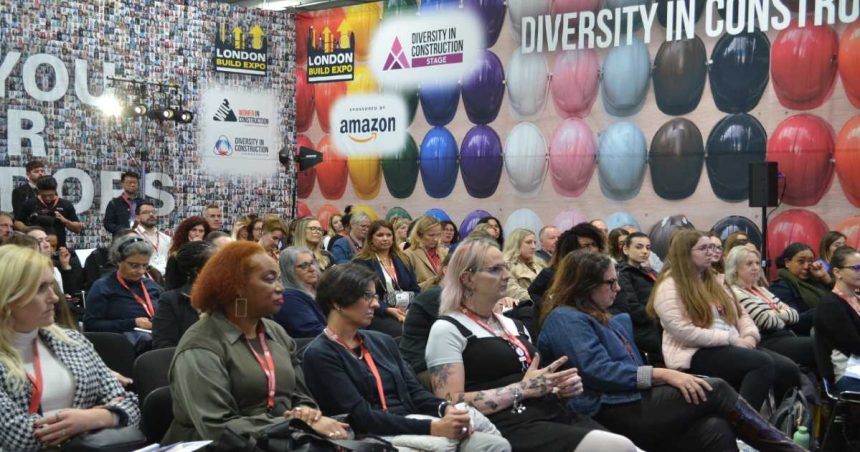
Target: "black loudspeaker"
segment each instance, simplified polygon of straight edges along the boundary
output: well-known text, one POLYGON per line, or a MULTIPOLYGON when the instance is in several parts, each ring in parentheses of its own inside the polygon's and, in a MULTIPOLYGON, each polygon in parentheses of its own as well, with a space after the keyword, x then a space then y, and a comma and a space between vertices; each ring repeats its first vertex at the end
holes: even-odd
POLYGON ((765 161, 761 162, 749 162, 749 207, 778 207, 778 191, 777 187, 778 173, 777 162, 771 162, 765 161))

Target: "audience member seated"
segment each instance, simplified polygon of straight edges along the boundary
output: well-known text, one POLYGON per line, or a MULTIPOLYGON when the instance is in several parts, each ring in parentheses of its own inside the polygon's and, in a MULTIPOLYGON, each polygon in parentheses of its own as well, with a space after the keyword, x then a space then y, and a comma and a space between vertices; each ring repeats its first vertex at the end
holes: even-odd
MULTIPOLYGON (((444 220, 441 222, 442 228, 442 234, 440 238, 441 245, 451 251, 460 240, 459 232, 457 227, 453 221, 449 220, 444 220)), ((409 223, 407 219, 405 224, 408 230, 409 223)))
POLYGON ((857 370, 860 365, 860 299, 857 294, 860 289, 860 253, 851 247, 842 247, 835 252, 831 258, 831 270, 835 283, 833 291, 824 296, 817 310, 815 321, 815 334, 820 335, 826 345, 833 350, 831 357, 835 379, 835 392, 850 391, 860 392, 860 377, 857 370), (853 366, 853 372, 849 375, 848 366, 853 366))
POLYGON ((202 241, 211 231, 209 225, 203 217, 193 216, 182 220, 175 230, 169 250, 166 266, 164 274, 165 289, 170 290, 181 288, 184 284, 184 278, 181 280, 175 280, 175 275, 182 275, 182 272, 177 272, 174 268, 176 264, 175 256, 181 246, 187 243, 195 241, 202 241))
POLYGON ((442 231, 442 225, 432 216, 426 215, 419 218, 413 222, 409 238, 409 246, 404 253, 407 259, 407 263, 414 273, 417 281, 422 290, 430 287, 437 276, 441 274, 442 262, 448 254, 448 249, 440 245, 440 238, 442 231))
POLYGON ((106 274, 116 270, 115 264, 110 261, 110 248, 118 238, 130 235, 136 236, 136 233, 130 229, 119 229, 114 234, 110 245, 106 247, 99 247, 92 251, 85 261, 84 265, 83 290, 88 292, 94 282, 106 274))
POLYGON ((626 261, 627 259, 623 251, 627 237, 631 234, 626 229, 618 227, 612 230, 608 236, 608 255, 614 260, 616 264, 619 264, 626 261))
POLYGON ((396 246, 402 251, 408 246, 408 238, 412 223, 412 220, 408 218, 403 218, 395 217, 390 222, 394 231, 394 241, 396 246))
POLYGON ((17 246, 2 246, 0 251, 0 321, 4 325, 0 338, 0 450, 29 451, 57 447, 82 433, 107 428, 136 425, 140 417, 136 395, 124 390, 119 381, 104 364, 89 342, 78 332, 61 328, 54 323, 54 306, 60 301, 53 289, 54 283, 50 260, 33 249, 17 246))
POLYGON ((793 243, 788 245, 781 256, 776 259, 778 279, 770 287, 770 291, 783 302, 798 311, 801 319, 791 327, 794 332, 800 335, 809 335, 814 322, 815 310, 823 297, 830 292, 830 279, 821 262, 816 262, 812 249, 808 245, 801 243, 793 243))
POLYGON ((727 236, 723 243, 723 250, 726 254, 732 249, 737 246, 746 246, 754 250, 758 251, 754 244, 751 243, 748 236, 745 232, 741 231, 735 231, 727 236))
POLYGON ((819 259, 816 261, 821 263, 825 271, 830 272, 830 262, 833 255, 837 249, 846 246, 847 241, 847 237, 839 231, 829 231, 821 239, 819 247, 819 259))
POLYGON ((76 254, 71 251, 65 246, 60 246, 53 255, 52 262, 59 271, 63 282, 63 291, 65 294, 74 295, 78 293, 82 290, 83 278, 83 268, 76 254))
POLYGON ((176 261, 173 269, 179 274, 173 278, 182 283, 178 289, 167 290, 161 294, 152 324, 153 349, 175 347, 186 330, 198 320, 200 314, 190 303, 190 295, 193 284, 199 272, 216 250, 214 246, 204 241, 194 241, 185 243, 172 258, 176 261))
POLYGON ((535 253, 539 258, 543 259, 545 264, 549 265, 553 254, 554 254, 560 234, 560 231, 555 226, 549 225, 543 227, 539 232, 538 237, 540 241, 540 249, 535 253))
POLYGON ((554 273, 560 260, 564 258, 568 253, 578 249, 586 249, 592 252, 599 252, 606 248, 605 238, 599 229, 589 223, 580 223, 561 234, 558 240, 557 247, 549 266, 540 272, 528 289, 531 298, 539 309, 541 299, 552 283, 554 273))
POLYGON ((203 210, 202 216, 208 224, 211 231, 219 231, 223 230, 223 215, 222 208, 218 205, 213 203, 209 203, 203 210))
POLYGON ((733 294, 712 267, 715 244, 703 232, 683 228, 674 234, 669 250, 667 263, 656 283, 647 309, 650 315, 659 319, 663 329, 662 345, 664 362, 668 368, 724 379, 738 389, 740 393, 755 409, 760 409, 772 388, 777 400, 781 400, 789 389, 800 385, 800 374, 798 366, 787 358, 769 350, 756 348, 760 339, 759 332, 751 318, 738 304, 733 294))
POLYGON ((262 237, 263 233, 263 224, 264 222, 262 218, 255 218, 249 227, 249 240, 256 242, 259 242, 262 237))
POLYGON ((539 368, 540 360, 524 326, 519 322, 494 313, 498 300, 504 298, 510 273, 496 242, 488 239, 467 240, 459 245, 450 261, 442 286, 440 317, 432 327, 427 346, 426 357, 435 396, 458 403, 465 402, 488 416, 515 450, 534 451, 592 451, 596 450, 633 451, 637 449, 629 439, 607 432, 596 422, 570 411, 565 405, 564 400, 580 395, 583 391, 581 379, 573 369, 557 371, 567 358, 561 358, 543 368, 539 368))
MULTIPOLYGON (((48 238, 46 231, 41 226, 32 226, 27 228, 25 232, 27 236, 31 237, 37 241, 38 245, 38 251, 44 256, 50 259, 53 258, 54 250, 48 238)), ((59 269, 55 265, 52 270, 55 281, 59 285, 60 292, 65 293, 63 283, 62 275, 59 269)))
POLYGON ((306 248, 312 251, 315 259, 318 264, 320 271, 324 271, 334 264, 334 258, 324 247, 322 242, 323 234, 323 230, 319 221, 312 217, 307 217, 300 220, 296 223, 296 229, 293 238, 293 246, 306 248))
POLYGON ((315 300, 316 294, 316 289, 320 276, 320 270, 313 254, 308 248, 293 246, 282 251, 279 257, 280 279, 284 288, 283 297, 283 303, 273 317, 287 332, 293 338, 299 338, 314 337, 322 333, 326 323, 325 317, 315 300))
POLYGON ((262 221, 262 231, 258 242, 273 259, 277 260, 280 252, 284 245, 287 235, 288 229, 281 219, 274 217, 269 217, 262 221))
POLYGON ((258 243, 242 241, 229 244, 209 260, 200 273, 192 290, 192 305, 202 312, 201 318, 183 336, 176 350, 169 374, 174 419, 162 442, 166 444, 204 439, 217 440, 228 426, 239 435, 252 434, 294 417, 305 421, 317 432, 326 436, 345 438, 347 433, 343 424, 321 415, 307 389, 298 362, 295 343, 276 322, 266 318, 276 313, 282 303, 282 287, 278 275, 278 265, 258 243))
POLYGON ((526 229, 516 229, 509 234, 506 243, 506 247, 503 252, 506 261, 510 269, 511 277, 508 283, 507 296, 517 300, 531 300, 528 288, 537 276, 539 272, 546 267, 544 261, 535 257, 537 245, 535 233, 526 229))
POLYGON ((331 216, 328 221, 329 226, 329 230, 323 242, 325 243, 325 249, 331 252, 332 245, 340 238, 349 235, 349 219, 353 216, 349 214, 342 215, 338 214, 331 216))
POLYGON ((162 289, 150 279, 145 276, 153 250, 152 246, 143 238, 136 236, 126 236, 117 239, 111 249, 111 259, 117 266, 117 270, 106 275, 94 283, 87 297, 84 319, 84 327, 86 331, 99 332, 111 332, 123 334, 134 344, 137 352, 141 353, 151 348, 151 336, 152 322, 162 289))
POLYGON ((228 244, 235 241, 231 236, 231 235, 223 231, 212 231, 207 234, 204 240, 212 245, 219 250, 228 244))
POLYGON ((234 222, 229 236, 235 241, 242 240, 251 240, 249 228, 254 220, 249 216, 241 216, 234 222))
POLYGON ((619 262, 617 267, 618 281, 620 288, 613 306, 609 310, 614 313, 628 313, 632 321, 634 340, 638 348, 647 353, 651 364, 663 363, 661 339, 662 333, 658 322, 647 315, 647 304, 652 292, 657 275, 648 265, 651 249, 651 240, 645 233, 635 232, 628 235, 623 246, 624 261, 619 262))
POLYGON ((814 342, 810 336, 798 336, 787 327, 797 323, 800 317, 797 311, 782 302, 767 289, 761 266, 761 257, 757 251, 752 251, 741 245, 731 249, 725 259, 726 270, 725 275, 726 283, 732 287, 735 296, 757 326, 761 336, 760 346, 778 353, 791 359, 796 363, 809 369, 815 369, 814 342))
POLYGON ((7 212, 0 211, 0 244, 11 236, 14 228, 14 219, 13 215, 7 212))
POLYGON ((561 367, 576 369, 582 379, 584 390, 583 394, 568 401, 568 406, 582 415, 590 416, 614 432, 625 436, 646 450, 682 450, 717 451, 737 450, 736 435, 759 450, 803 450, 770 424, 722 379, 704 379, 675 370, 656 368, 644 364, 633 340, 632 322, 628 314, 613 316, 609 311, 619 290, 618 276, 610 258, 602 254, 577 251, 568 255, 561 263, 541 316, 543 324, 538 342, 542 358, 550 360, 566 357, 570 359, 561 367))
POLYGON ((403 357, 411 367, 419 381, 427 388, 431 387, 430 378, 425 359, 425 353, 427 342, 432 325, 438 318, 441 291, 441 287, 433 287, 418 294, 410 306, 403 324, 403 334, 398 345, 403 357))
POLYGON ((379 306, 369 329, 382 332, 395 337, 401 337, 403 330, 402 323, 405 319, 408 306, 397 306, 398 297, 412 298, 421 291, 416 280, 416 276, 405 263, 406 259, 403 253, 394 244, 394 236, 393 229, 385 220, 378 220, 371 223, 364 246, 358 254, 353 258, 353 262, 373 270, 377 276, 376 292, 380 300, 379 306))
POLYGON ((478 225, 486 224, 488 227, 487 231, 493 238, 497 243, 500 250, 504 250, 504 233, 500 221, 495 217, 491 216, 487 216, 480 219, 478 225))
MULTIPOLYGON (((436 397, 421 385, 400 355, 396 344, 390 336, 379 332, 358 330, 369 327, 379 303, 376 287, 377 274, 361 265, 347 264, 332 269, 322 277, 317 299, 327 317, 327 329, 309 345, 304 357, 303 365, 309 388, 316 397, 323 411, 348 414, 351 425, 357 433, 386 436, 396 447, 405 447, 433 451, 459 450, 468 451, 510 451, 510 445, 480 412, 459 409, 445 400, 436 397)), ((393 234, 387 239, 393 243, 393 234)))
POLYGON ((363 246, 366 239, 371 221, 369 217, 363 212, 357 212, 349 216, 348 230, 348 234, 333 241, 331 245, 331 253, 334 257, 336 265, 350 262, 363 246))
POLYGON ((711 244, 713 245, 711 249, 712 250, 711 254, 712 266, 718 274, 724 274, 724 264, 723 260, 724 254, 723 243, 719 236, 713 232, 709 232, 706 234, 709 239, 711 244))

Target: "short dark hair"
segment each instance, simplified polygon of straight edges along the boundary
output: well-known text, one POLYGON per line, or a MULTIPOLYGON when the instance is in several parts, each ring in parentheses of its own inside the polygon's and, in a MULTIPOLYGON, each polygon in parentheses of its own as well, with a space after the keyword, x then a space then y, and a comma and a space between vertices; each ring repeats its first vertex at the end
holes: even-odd
POLYGON ((44 161, 36 159, 37 160, 32 160, 27 163, 25 167, 26 171, 26 172, 30 172, 36 169, 46 167, 46 165, 44 161))
POLYGON ((132 171, 126 171, 121 174, 121 182, 124 182, 125 179, 130 177, 133 178, 140 179, 140 175, 136 172, 132 171))
MULTIPOLYGON (((589 238, 593 240, 601 252, 605 252, 606 248, 606 242, 605 237, 600 230, 590 223, 584 222, 573 226, 570 230, 574 237, 580 237, 589 238)), ((580 249, 578 241, 576 241, 574 249, 580 249)))
POLYGON ((49 176, 45 175, 47 176, 42 176, 37 180, 36 185, 37 190, 42 191, 57 191, 58 184, 56 180, 53 176, 49 176))
POLYGON ((830 264, 830 273, 832 274, 834 269, 840 268, 845 266, 845 263, 848 257, 858 252, 855 248, 848 246, 843 246, 834 251, 830 264))
POLYGON ((335 266, 325 271, 317 285, 316 302, 326 316, 334 309, 338 307, 348 307, 359 301, 363 297, 369 283, 377 281, 377 273, 359 264, 348 263, 335 266))
POLYGON ((204 211, 212 209, 216 209, 220 211, 222 210, 220 206, 214 203, 210 203, 205 206, 204 211))
POLYGON ((137 204, 135 208, 135 213, 136 215, 140 215, 140 211, 143 206, 151 206, 156 209, 155 203, 150 200, 146 200, 146 199, 137 203, 137 204))
POLYGON ((631 246, 634 239, 639 238, 648 238, 650 239, 648 235, 642 232, 637 231, 637 232, 630 233, 626 238, 625 241, 625 246, 629 247, 630 246, 631 246))

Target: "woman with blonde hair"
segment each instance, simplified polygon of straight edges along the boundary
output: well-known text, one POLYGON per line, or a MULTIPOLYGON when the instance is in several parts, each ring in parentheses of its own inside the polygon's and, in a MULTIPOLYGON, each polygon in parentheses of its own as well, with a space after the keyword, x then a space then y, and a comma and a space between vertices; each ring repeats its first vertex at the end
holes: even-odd
POLYGON ((404 253, 421 289, 425 290, 430 287, 435 279, 442 272, 442 264, 448 252, 446 248, 440 245, 440 240, 442 229, 440 222, 432 216, 426 215, 417 219, 412 227, 412 231, 409 237, 409 247, 404 253))
POLYGON ((748 249, 744 246, 737 246, 729 251, 724 261, 726 283, 730 285, 738 301, 756 324, 762 337, 761 346, 790 358, 799 365, 815 369, 814 343, 810 336, 797 336, 789 327, 799 322, 800 316, 796 310, 781 301, 767 289, 767 281, 763 277, 763 271, 761 267, 761 257, 757 251, 748 249))
POLYGON ((27 451, 59 446, 79 434, 100 429, 136 425, 140 417, 136 395, 124 390, 119 381, 102 361, 90 343, 78 332, 54 325, 54 306, 59 300, 53 289, 52 262, 36 250, 18 246, 0 246, 0 322, 3 326, 0 334, 0 450, 27 451))
POLYGON ((406 245, 408 242, 408 234, 410 225, 412 221, 407 218, 396 218, 392 224, 394 232, 394 239, 396 245, 401 251, 405 249, 406 245))
POLYGON ((510 443, 513 450, 560 452, 600 450, 636 451, 635 445, 624 437, 607 432, 596 422, 572 412, 565 405, 565 401, 583 393, 582 381, 575 369, 557 370, 568 360, 563 356, 541 369, 539 357, 528 332, 521 322, 495 313, 494 308, 505 295, 510 272, 496 241, 491 238, 465 239, 458 247, 450 260, 442 285, 440 317, 432 326, 425 353, 433 390, 437 397, 458 403, 465 402, 486 415, 510 443))
POLYGON ((250 232, 249 227, 253 222, 251 218, 247 216, 242 216, 237 219, 232 228, 230 236, 234 241, 239 240, 250 240, 250 232))
POLYGON ((332 265, 334 261, 332 255, 324 249, 323 242, 323 236, 324 232, 319 221, 315 218, 311 217, 305 217, 298 221, 295 227, 295 232, 293 235, 293 246, 301 248, 306 248, 312 251, 314 257, 318 265, 320 272, 324 271, 332 265))
POLYGON ((647 306, 648 315, 658 318, 663 328, 662 346, 663 356, 667 368, 720 378, 739 388, 739 392, 752 406, 752 410, 760 410, 772 386, 779 401, 786 391, 799 382, 788 376, 795 374, 796 365, 788 359, 774 352, 756 348, 761 338, 759 331, 750 317, 739 305, 733 294, 712 267, 717 247, 706 234, 695 230, 680 230, 672 237, 667 263, 656 282, 647 306))
POLYGON ((508 282, 507 296, 519 300, 530 300, 531 298, 528 292, 528 288, 537 276, 546 266, 542 259, 536 259, 535 255, 537 247, 536 236, 534 232, 527 229, 518 228, 511 232, 507 238, 503 252, 505 260, 510 268, 511 276, 508 282))

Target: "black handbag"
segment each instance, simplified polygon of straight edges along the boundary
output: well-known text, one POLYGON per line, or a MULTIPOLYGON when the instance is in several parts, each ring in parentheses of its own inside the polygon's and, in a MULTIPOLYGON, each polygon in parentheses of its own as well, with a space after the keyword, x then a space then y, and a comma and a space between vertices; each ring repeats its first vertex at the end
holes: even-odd
POLYGON ((90 452, 94 451, 111 452, 127 452, 139 449, 149 444, 144 434, 136 426, 128 426, 117 428, 109 428, 91 432, 82 433, 76 436, 63 446, 62 450, 66 452, 90 452))
POLYGON ((354 440, 333 440, 320 435, 302 421, 294 419, 289 422, 284 422, 276 424, 255 435, 237 433, 229 427, 224 431, 218 441, 209 446, 208 451, 213 452, 279 452, 283 451, 306 452, 331 452, 336 451, 373 452, 397 452, 396 448, 388 442, 378 438, 370 436, 354 440))

